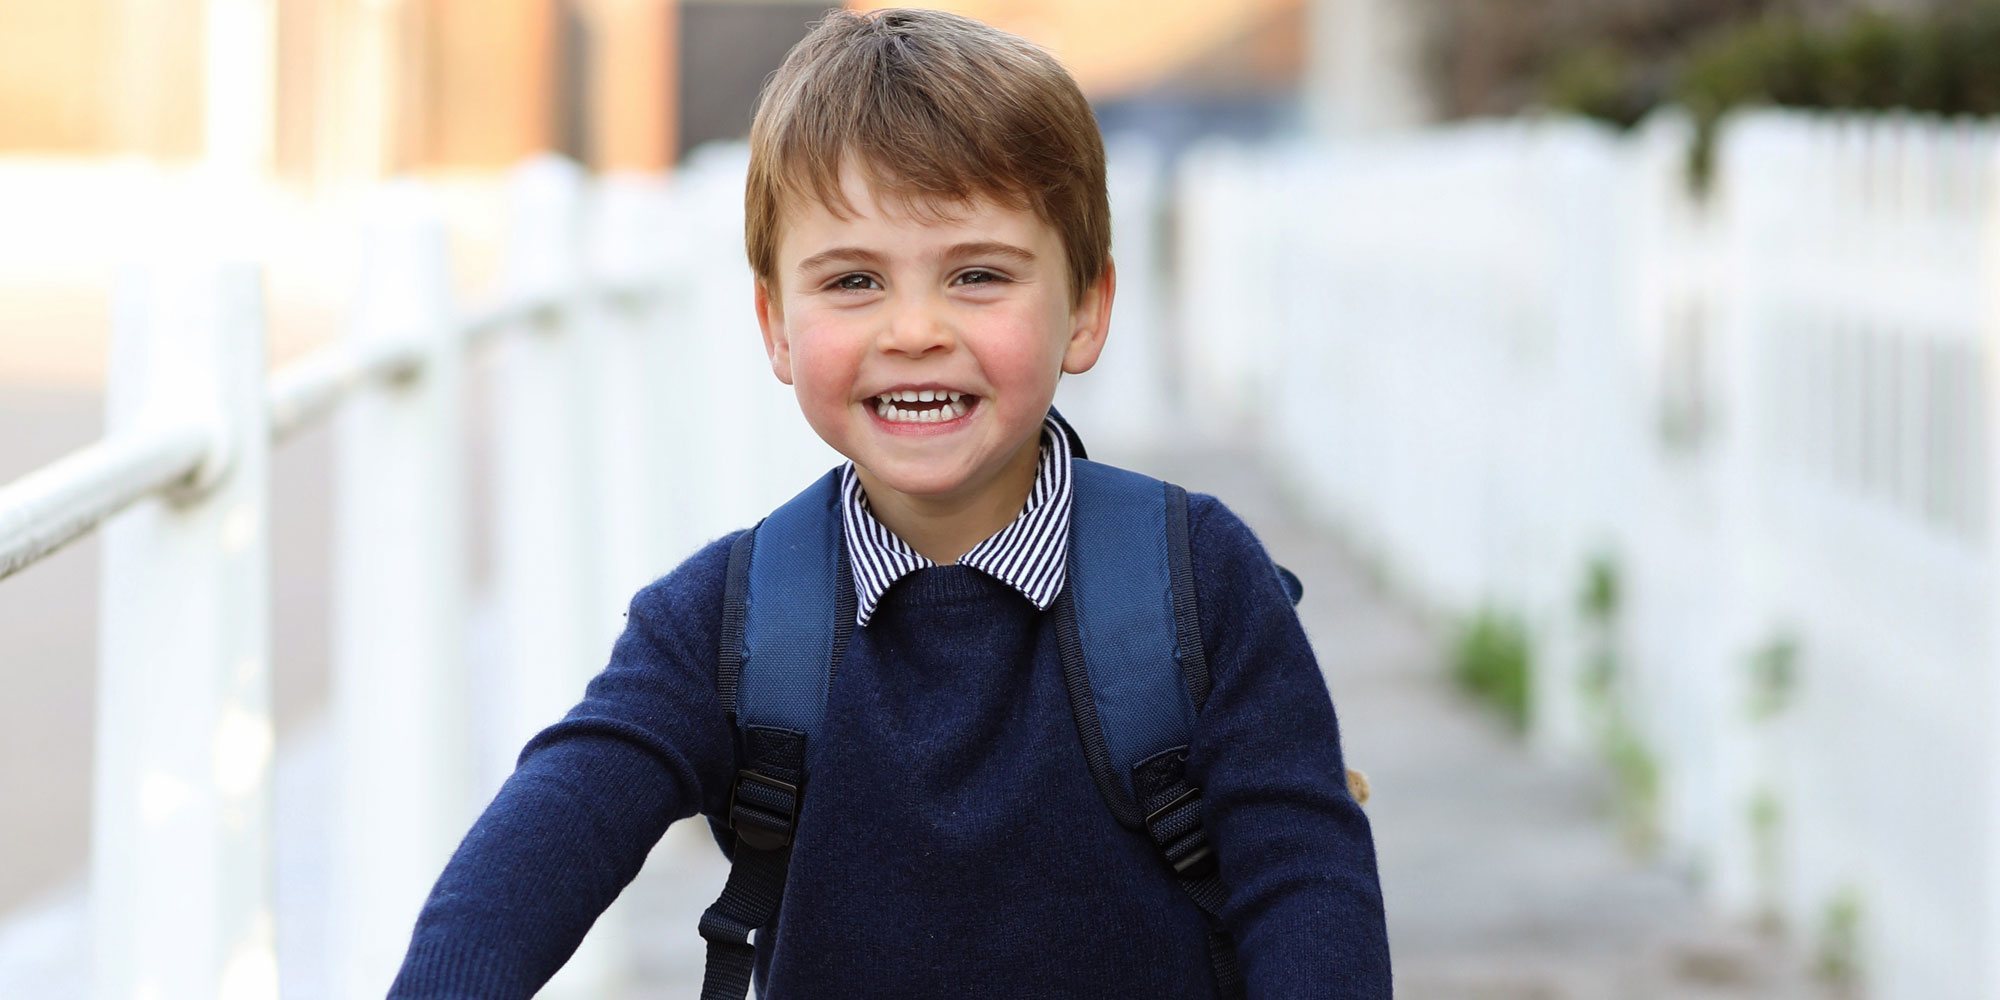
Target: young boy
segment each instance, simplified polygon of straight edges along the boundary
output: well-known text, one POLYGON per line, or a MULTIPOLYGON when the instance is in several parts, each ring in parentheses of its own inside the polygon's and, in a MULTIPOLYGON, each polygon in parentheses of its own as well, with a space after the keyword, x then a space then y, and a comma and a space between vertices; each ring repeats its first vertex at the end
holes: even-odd
MULTIPOLYGON (((812 428, 841 454, 841 524, 855 598, 852 630, 825 695, 825 736, 800 809, 776 920, 754 938, 758 995, 774 998, 971 997, 1216 997, 1207 919, 1146 839, 1117 824, 1085 764, 1049 609, 1067 580, 1072 489, 1070 445, 1049 411, 1059 374, 1090 370, 1106 338, 1114 287, 1102 142, 1089 107, 1065 70, 1030 43, 962 17, 921 10, 868 14, 832 12, 800 43, 767 86, 752 128, 745 225, 757 313, 774 374, 792 387, 812 428)), ((675 820, 728 815, 737 762, 717 687, 724 581, 737 532, 714 541, 632 599, 627 627, 581 703, 527 744, 513 773, 451 860, 421 913, 394 997, 528 997, 559 968, 675 820)), ((1333 705, 1285 589, 1252 531, 1212 495, 1188 499, 1190 556, 1211 686, 1184 756, 1224 887, 1220 916, 1249 998, 1388 998, 1390 959, 1370 825, 1347 788, 1333 705)))

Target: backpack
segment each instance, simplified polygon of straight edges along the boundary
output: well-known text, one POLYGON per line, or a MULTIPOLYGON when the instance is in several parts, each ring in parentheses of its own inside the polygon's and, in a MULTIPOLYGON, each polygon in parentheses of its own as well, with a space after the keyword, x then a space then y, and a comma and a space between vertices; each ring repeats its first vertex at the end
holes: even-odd
MULTIPOLYGON (((1245 995, 1233 945, 1223 929, 1219 909, 1227 896, 1201 825, 1200 792, 1183 775, 1192 723, 1208 696, 1209 678, 1200 634, 1188 538, 1187 493, 1176 485, 1088 459, 1074 430, 1051 410, 1072 446, 1073 508, 1067 582, 1051 606, 1071 708, 1094 781, 1119 824, 1149 838, 1176 879, 1207 918, 1209 954, 1219 996, 1231 1000, 1245 995)), ((825 696, 854 626, 856 606, 841 524, 838 468, 834 468, 735 541, 728 561, 717 680, 722 707, 730 718, 738 767, 725 818, 709 817, 710 827, 732 866, 722 894, 701 918, 700 933, 708 943, 702 1000, 743 1000, 751 985, 755 953, 749 933, 772 922, 781 900, 794 830, 808 784, 814 735, 823 732, 825 696)), ((1294 605, 1303 594, 1297 576, 1272 563, 1294 605)))

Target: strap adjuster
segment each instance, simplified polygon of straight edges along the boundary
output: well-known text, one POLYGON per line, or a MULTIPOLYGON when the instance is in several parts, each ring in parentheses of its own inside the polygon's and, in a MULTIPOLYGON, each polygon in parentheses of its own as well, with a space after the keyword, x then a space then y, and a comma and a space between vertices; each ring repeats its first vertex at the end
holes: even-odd
POLYGON ((749 769, 741 769, 732 788, 728 812, 728 826, 736 833, 739 843, 758 850, 771 851, 785 847, 792 842, 800 807, 800 798, 798 786, 749 769))
POLYGON ((1200 790, 1190 785, 1186 790, 1164 805, 1154 810, 1146 816, 1145 823, 1150 828, 1158 817, 1173 811, 1191 799, 1199 798, 1200 790))
POLYGON ((1200 798, 1200 788, 1190 786, 1165 804, 1145 816, 1145 825, 1177 875, 1188 877, 1199 877, 1207 872, 1208 865, 1212 862, 1213 854, 1198 816, 1188 828, 1176 835, 1171 831, 1160 830, 1155 825, 1157 820, 1172 813, 1187 803, 1200 798))

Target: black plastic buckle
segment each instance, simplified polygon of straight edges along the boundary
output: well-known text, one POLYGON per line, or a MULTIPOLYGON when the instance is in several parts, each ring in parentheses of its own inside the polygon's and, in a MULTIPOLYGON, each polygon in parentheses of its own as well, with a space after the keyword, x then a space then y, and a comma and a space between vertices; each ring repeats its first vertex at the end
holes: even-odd
POLYGON ((730 828, 736 833, 739 843, 755 849, 768 851, 783 848, 792 842, 800 807, 799 787, 758 772, 745 769, 739 771, 731 792, 728 814, 730 828), (746 782, 752 782, 774 790, 785 796, 788 805, 781 815, 755 804, 741 802, 741 792, 746 782))
MULTIPOLYGON (((1198 872, 1190 871, 1212 859, 1212 850, 1207 841, 1204 830, 1197 819, 1195 826, 1183 835, 1182 840, 1192 840, 1195 846, 1183 857, 1170 861, 1176 874, 1197 877, 1206 873, 1206 868, 1198 872)), ((1201 789, 1191 786, 1166 804, 1148 814, 1145 819, 1145 824, 1149 831, 1153 831, 1155 820, 1174 811, 1189 801, 1199 798, 1201 789)), ((1162 844, 1162 851, 1166 850, 1166 845, 1162 844)), ((1156 843, 1159 837, 1155 834, 1156 843)))

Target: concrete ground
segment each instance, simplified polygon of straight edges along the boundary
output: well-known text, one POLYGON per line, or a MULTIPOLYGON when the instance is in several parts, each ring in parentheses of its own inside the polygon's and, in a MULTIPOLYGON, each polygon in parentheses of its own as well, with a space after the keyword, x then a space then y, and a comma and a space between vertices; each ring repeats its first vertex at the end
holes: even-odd
POLYGON ((1713 919, 1695 901, 1691 880, 1670 866, 1636 860, 1625 849, 1612 819, 1609 775, 1591 765, 1553 766, 1533 756, 1493 713, 1461 694, 1447 678, 1443 630, 1373 588, 1353 557, 1301 517, 1276 484, 1241 457, 1182 452, 1134 460, 1134 466, 1221 498, 1256 530, 1273 557, 1298 574, 1307 588, 1299 610, 1321 662, 1337 712, 1346 762, 1367 774, 1372 790, 1366 807, 1375 836, 1399 998, 1410 1000, 1688 1000, 1833 996, 1816 989, 1797 950, 1713 919))

